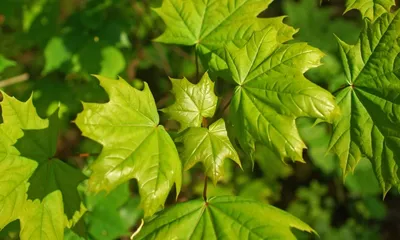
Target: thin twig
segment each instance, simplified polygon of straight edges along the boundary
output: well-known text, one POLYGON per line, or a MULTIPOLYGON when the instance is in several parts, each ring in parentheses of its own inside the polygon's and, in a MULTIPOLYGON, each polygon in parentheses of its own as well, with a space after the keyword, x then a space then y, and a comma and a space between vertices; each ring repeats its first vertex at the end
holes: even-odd
POLYGON ((198 83, 200 81, 199 76, 199 70, 198 55, 196 50, 195 52, 195 58, 196 72, 196 83, 198 83))
POLYGON ((27 81, 29 78, 30 77, 28 73, 25 73, 14 77, 3 80, 0 81, 0 88, 4 88, 21 82, 27 81))
POLYGON ((339 91, 349 86, 345 84, 344 84, 342 85, 336 90, 332 92, 332 95, 336 95, 339 91))
POLYGON ((208 180, 207 176, 205 176, 203 192, 203 198, 206 203, 207 201, 207 188, 208 180))

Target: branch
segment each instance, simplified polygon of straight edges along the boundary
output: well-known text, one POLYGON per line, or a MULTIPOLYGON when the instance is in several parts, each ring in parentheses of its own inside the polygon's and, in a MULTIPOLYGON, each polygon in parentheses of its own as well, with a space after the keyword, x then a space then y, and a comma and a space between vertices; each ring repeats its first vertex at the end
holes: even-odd
POLYGON ((14 77, 3 80, 0 81, 0 88, 4 88, 21 82, 27 81, 29 78, 30 77, 28 73, 25 73, 14 77))

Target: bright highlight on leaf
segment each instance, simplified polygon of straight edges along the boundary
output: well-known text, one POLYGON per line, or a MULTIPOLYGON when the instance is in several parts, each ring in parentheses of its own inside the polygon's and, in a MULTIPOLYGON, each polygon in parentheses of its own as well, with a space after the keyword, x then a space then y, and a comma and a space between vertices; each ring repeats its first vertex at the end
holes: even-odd
POLYGON ((199 162, 203 163, 205 167, 205 172, 212 180, 215 185, 219 179, 223 177, 224 173, 224 160, 228 158, 231 159, 240 165, 239 157, 228 138, 224 120, 220 119, 209 126, 208 129, 199 127, 195 128, 191 128, 181 136, 175 140, 183 142, 184 147, 181 156, 185 170, 189 169, 199 162))
POLYGON ((218 99, 214 92, 214 84, 206 72, 198 84, 191 84, 186 78, 180 79, 171 79, 172 85, 172 92, 175 97, 175 102, 173 105, 161 110, 166 113, 172 118, 180 122, 181 126, 181 131, 189 127, 200 127, 202 122, 203 117, 206 118, 213 117, 216 109, 218 99))
POLYGON ((371 162, 377 178, 385 194, 393 186, 400 187, 400 134, 399 130, 400 120, 400 104, 398 96, 400 89, 400 11, 393 14, 384 14, 372 24, 367 20, 359 41, 354 45, 349 45, 339 40, 341 57, 347 78, 347 85, 337 93, 336 101, 342 110, 342 116, 334 121, 334 131, 330 143, 330 147, 339 157, 344 176, 353 171, 362 157, 368 158, 371 162))
POLYGON ((225 240, 238 239, 244 240, 251 239, 274 239, 291 240, 296 238, 291 231, 292 227, 303 231, 314 232, 309 226, 290 214, 269 205, 262 204, 258 202, 238 197, 224 196, 210 198, 207 203, 200 199, 178 204, 164 211, 155 219, 145 224, 135 239, 205 239, 209 240, 218 239, 227 239, 225 240))
POLYGON ((368 18, 372 21, 374 21, 378 18, 383 14, 390 12, 390 8, 395 5, 395 0, 347 0, 346 3, 346 8, 345 13, 353 9, 358 9, 361 13, 364 18, 368 18))
POLYGON ((110 101, 104 104, 92 103, 84 103, 84 111, 77 116, 76 123, 84 135, 102 144, 103 150, 98 158, 91 167, 93 172, 89 180, 89 189, 95 192, 103 190, 109 191, 120 184, 134 178, 138 179, 139 190, 141 197, 141 204, 145 212, 145 216, 150 216, 158 210, 164 203, 174 183, 176 184, 177 194, 180 190, 182 174, 180 159, 174 143, 164 128, 159 125, 159 118, 154 99, 147 84, 142 91, 135 89, 122 79, 114 80, 103 77, 97 76, 101 85, 109 95, 110 101))
POLYGON ((229 117, 233 134, 245 151, 252 155, 256 147, 256 143, 260 143, 270 149, 282 159, 288 158, 302 162, 302 151, 305 145, 300 137, 295 122, 295 118, 303 116, 317 118, 331 122, 338 112, 333 96, 327 91, 306 79, 303 74, 309 69, 320 65, 320 60, 323 55, 321 51, 304 43, 282 44, 278 39, 276 30, 271 27, 265 30, 255 33, 246 45, 240 48, 232 44, 228 45, 226 53, 228 67, 233 79, 238 85, 235 90, 230 107, 230 113, 229 117))

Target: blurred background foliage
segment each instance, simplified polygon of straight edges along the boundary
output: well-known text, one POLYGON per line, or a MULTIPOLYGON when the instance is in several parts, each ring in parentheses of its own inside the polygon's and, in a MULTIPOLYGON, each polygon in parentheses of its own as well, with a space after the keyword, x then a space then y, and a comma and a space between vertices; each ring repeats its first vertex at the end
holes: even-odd
MULTIPOLYGON (((148 82, 160 109, 175 101, 168 92, 171 88, 168 77, 178 78, 185 77, 194 80, 196 73, 194 52, 192 48, 163 45, 151 41, 163 32, 164 24, 151 8, 160 6, 160 0, 0 0, 0 89, 24 101, 32 94, 39 114, 44 117, 60 106, 63 118, 64 127, 58 146, 58 155, 70 164, 82 169, 86 174, 90 174, 88 167, 102 147, 97 144, 81 137, 79 131, 73 123, 77 113, 82 110, 81 101, 107 102, 107 96, 90 74, 99 74, 113 78, 120 76, 140 90, 144 81, 148 82)), ((303 153, 308 163, 284 163, 274 157, 267 149, 259 148, 254 167, 247 161, 243 161, 243 171, 229 161, 225 161, 225 177, 218 185, 208 184, 208 196, 232 194, 244 196, 277 206, 290 212, 309 224, 319 233, 321 239, 400 239, 400 197, 398 192, 390 190, 384 201, 368 160, 362 160, 354 173, 343 180, 336 157, 326 152, 331 132, 329 124, 314 125, 313 119, 297 119, 300 132, 308 147, 303 153)), ((286 23, 300 29, 293 41, 305 41, 327 53, 323 60, 324 65, 305 73, 309 79, 333 92, 343 84, 344 76, 341 65, 335 35, 349 43, 355 43, 362 26, 360 14, 353 10, 343 16, 344 0, 325 1, 320 7, 319 0, 285 0, 274 2, 260 17, 287 15, 286 23)), ((137 227, 143 214, 139 207, 139 198, 135 181, 128 184, 123 184, 109 194, 92 195, 87 193, 85 183, 79 187, 88 211, 73 230, 66 230, 66 240, 85 239, 126 239, 137 227)), ((184 174, 184 183, 178 201, 184 201, 202 196, 204 176, 199 166, 184 174)), ((0 239, 18 239, 19 223, 13 222, 0 232, 0 239)), ((222 97, 221 108, 233 89, 215 78, 217 82, 217 93, 222 97)), ((172 130, 177 124, 162 117, 162 121, 172 130)), ((175 193, 171 193, 166 206, 175 203, 175 193)), ((314 238, 298 232, 299 239, 314 238)))

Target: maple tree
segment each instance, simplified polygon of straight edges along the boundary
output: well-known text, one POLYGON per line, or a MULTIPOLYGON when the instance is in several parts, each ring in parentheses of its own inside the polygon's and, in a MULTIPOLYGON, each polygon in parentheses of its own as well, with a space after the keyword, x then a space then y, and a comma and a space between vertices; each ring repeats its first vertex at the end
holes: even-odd
MULTIPOLYGON (((283 22, 283 17, 267 18, 257 16, 271 4, 272 0, 163 0, 161 7, 154 10, 166 24, 165 32, 154 40, 161 43, 195 46, 197 77, 194 84, 187 79, 170 78, 174 102, 163 108, 158 107, 148 83, 136 88, 123 79, 114 79, 103 75, 116 75, 123 64, 116 62, 116 69, 109 69, 106 61, 99 75, 95 75, 108 98, 107 102, 85 101, 74 122, 84 136, 101 144, 101 152, 85 171, 68 165, 56 151, 60 132, 60 105, 46 120, 40 117, 34 106, 32 96, 24 103, 2 92, 0 135, 0 230, 15 220, 20 220, 20 239, 64 239, 64 235, 74 231, 82 235, 79 229, 82 217, 89 208, 89 230, 93 236, 102 236, 95 226, 103 224, 96 215, 110 215, 117 227, 108 229, 110 239, 117 237, 130 226, 114 214, 130 199, 128 181, 136 179, 140 198, 134 204, 144 211, 144 220, 132 237, 138 239, 182 238, 187 239, 296 239, 292 227, 310 234, 317 234, 310 226, 291 214, 275 207, 239 196, 207 196, 207 178, 216 186, 225 177, 224 164, 235 164, 242 170, 243 161, 257 162, 262 166, 272 166, 274 160, 304 162, 303 150, 307 147, 295 121, 302 117, 316 119, 315 124, 325 122, 333 125, 332 134, 327 148, 339 157, 343 178, 355 170, 363 158, 370 161, 384 195, 393 187, 400 189, 400 134, 398 130, 400 106, 398 99, 400 75, 400 10, 391 12, 394 0, 347 0, 345 11, 358 8, 364 19, 364 26, 356 43, 351 46, 338 38, 339 51, 347 83, 331 92, 307 79, 305 72, 320 66, 325 53, 305 42, 294 42, 293 35, 298 31, 283 22), (169 195, 178 198, 182 185, 184 173, 201 162, 205 179, 202 199, 189 200, 163 209, 169 195), (222 96, 216 93, 216 79, 223 81, 232 89, 225 107, 221 108, 222 96), (158 110, 170 120, 177 121, 179 127, 172 130, 163 125, 158 110), (198 57, 206 72, 199 78, 198 57), (97 197, 82 197, 82 192, 93 192, 97 197), (259 154, 268 156, 260 161, 259 154), (78 191, 83 184, 86 190, 78 191)), ((48 42, 44 55, 47 61, 42 74, 47 74, 70 61, 80 68, 73 57, 82 54, 81 49, 68 50, 65 44, 70 34, 69 30, 48 42), (53 60, 53 47, 61 52, 61 57, 53 60)), ((100 45, 104 54, 116 55, 121 59, 121 52, 107 45, 100 45)), ((0 55, 0 72, 15 63, 0 55)))

